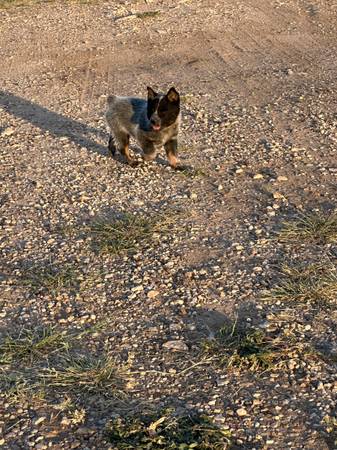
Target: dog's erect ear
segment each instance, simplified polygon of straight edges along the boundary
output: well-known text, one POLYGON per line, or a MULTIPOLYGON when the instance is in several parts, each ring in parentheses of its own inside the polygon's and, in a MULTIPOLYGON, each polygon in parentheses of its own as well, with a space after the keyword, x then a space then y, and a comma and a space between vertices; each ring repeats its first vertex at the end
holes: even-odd
POLYGON ((167 95, 168 100, 171 102, 178 102, 180 97, 179 98, 179 94, 174 87, 171 87, 168 92, 167 95))
POLYGON ((148 94, 148 99, 152 100, 158 95, 152 88, 148 86, 147 88, 148 94))

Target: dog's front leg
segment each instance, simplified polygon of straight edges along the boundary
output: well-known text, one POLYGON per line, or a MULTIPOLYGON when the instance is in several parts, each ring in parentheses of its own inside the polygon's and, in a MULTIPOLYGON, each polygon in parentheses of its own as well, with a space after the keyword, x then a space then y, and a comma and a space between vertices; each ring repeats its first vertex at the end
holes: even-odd
POLYGON ((177 142, 177 138, 172 138, 174 139, 169 140, 164 146, 166 153, 170 166, 174 169, 178 168, 177 149, 178 144, 177 142))

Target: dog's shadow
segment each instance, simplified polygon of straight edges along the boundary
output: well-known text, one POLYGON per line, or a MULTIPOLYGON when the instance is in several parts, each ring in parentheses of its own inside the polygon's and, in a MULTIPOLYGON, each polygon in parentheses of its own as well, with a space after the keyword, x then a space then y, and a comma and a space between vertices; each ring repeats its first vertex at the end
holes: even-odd
POLYGON ((0 91, 0 106, 6 112, 16 117, 24 120, 39 128, 43 131, 47 131, 57 137, 67 137, 75 144, 86 148, 90 151, 107 156, 107 148, 94 140, 96 138, 102 138, 107 140, 107 133, 86 124, 64 116, 56 112, 52 111, 29 100, 25 99, 7 91, 0 91), (93 135, 94 139, 88 136, 93 135))

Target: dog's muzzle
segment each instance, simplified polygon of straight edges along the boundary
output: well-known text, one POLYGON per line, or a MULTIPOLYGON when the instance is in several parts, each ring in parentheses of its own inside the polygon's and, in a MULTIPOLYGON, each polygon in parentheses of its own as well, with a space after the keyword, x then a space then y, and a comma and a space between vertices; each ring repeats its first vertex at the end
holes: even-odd
POLYGON ((159 131, 161 128, 160 120, 157 120, 153 118, 151 118, 150 122, 153 130, 155 131, 159 131))

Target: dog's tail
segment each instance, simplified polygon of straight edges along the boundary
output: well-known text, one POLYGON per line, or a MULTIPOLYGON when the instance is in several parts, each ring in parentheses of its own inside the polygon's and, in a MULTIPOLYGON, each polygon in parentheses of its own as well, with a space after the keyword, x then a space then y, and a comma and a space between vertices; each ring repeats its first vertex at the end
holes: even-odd
POLYGON ((107 103, 109 106, 113 104, 115 102, 116 98, 116 96, 114 95, 109 95, 107 98, 107 103))

